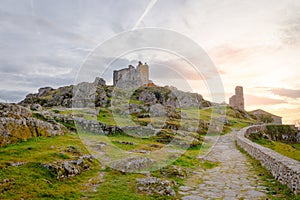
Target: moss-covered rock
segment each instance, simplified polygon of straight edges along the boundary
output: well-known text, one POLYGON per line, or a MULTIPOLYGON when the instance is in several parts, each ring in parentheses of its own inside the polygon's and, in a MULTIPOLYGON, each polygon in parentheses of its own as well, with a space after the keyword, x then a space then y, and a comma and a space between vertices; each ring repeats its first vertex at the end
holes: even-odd
POLYGON ((95 159, 90 155, 83 155, 85 156, 81 156, 76 160, 70 160, 60 161, 48 164, 43 164, 43 166, 51 171, 56 177, 59 180, 77 175, 83 172, 84 171, 91 169, 95 164, 95 159))
POLYGON ((54 122, 51 123, 35 118, 34 117, 29 109, 15 104, 5 104, 1 103, 0 106, 0 146, 4 146, 4 145, 16 143, 19 141, 26 140, 32 137, 46 136, 61 135, 67 132, 66 128, 59 124, 54 122))
POLYGON ((185 178, 187 176, 187 172, 182 168, 178 166, 172 165, 161 169, 160 171, 162 175, 167 177, 174 178, 174 177, 177 178, 185 178))

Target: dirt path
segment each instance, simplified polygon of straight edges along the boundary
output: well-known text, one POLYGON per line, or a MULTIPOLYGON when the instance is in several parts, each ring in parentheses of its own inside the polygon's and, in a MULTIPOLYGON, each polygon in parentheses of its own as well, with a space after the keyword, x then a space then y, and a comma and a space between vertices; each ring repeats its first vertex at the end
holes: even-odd
POLYGON ((232 132, 228 134, 220 137, 218 142, 210 153, 206 157, 207 160, 216 161, 220 163, 217 167, 204 171, 194 172, 198 177, 202 177, 202 183, 190 187, 186 186, 180 187, 179 193, 183 195, 183 200, 220 199, 266 199, 265 188, 260 185, 260 181, 248 162, 246 156, 241 153, 235 146, 235 140, 236 132, 232 132))

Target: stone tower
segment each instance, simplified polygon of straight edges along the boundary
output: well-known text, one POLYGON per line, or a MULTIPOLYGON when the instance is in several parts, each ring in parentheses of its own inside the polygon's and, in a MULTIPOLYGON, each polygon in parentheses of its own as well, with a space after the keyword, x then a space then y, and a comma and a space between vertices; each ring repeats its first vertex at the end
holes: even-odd
POLYGON ((149 67, 146 62, 144 65, 140 62, 139 62, 137 67, 136 70, 139 77, 142 85, 147 85, 149 82, 149 67))
POLYGON ((136 68, 130 64, 128 68, 120 69, 122 70, 114 70, 113 75, 113 82, 114 86, 116 86, 120 88, 128 89, 132 88, 136 88, 144 85, 148 85, 149 83, 149 66, 145 63, 146 64, 142 64, 142 62, 139 62, 137 67, 136 68))
POLYGON ((245 110, 244 98, 243 91, 243 87, 241 86, 237 86, 235 89, 235 95, 231 96, 229 100, 229 105, 234 108, 241 110, 245 110))

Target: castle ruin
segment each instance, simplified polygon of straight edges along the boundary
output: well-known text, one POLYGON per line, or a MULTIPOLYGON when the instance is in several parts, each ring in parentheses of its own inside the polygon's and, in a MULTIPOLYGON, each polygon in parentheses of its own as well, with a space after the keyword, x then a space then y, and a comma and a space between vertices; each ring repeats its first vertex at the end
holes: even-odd
POLYGON ((234 108, 241 110, 245 110, 244 98, 243 91, 243 87, 241 86, 237 86, 235 89, 235 95, 231 96, 229 100, 229 105, 234 108))
POLYGON ((126 68, 119 70, 114 70, 113 73, 113 85, 118 87, 121 88, 134 88, 149 84, 149 66, 145 63, 146 64, 141 64, 143 63, 139 61, 138 65, 136 68, 130 64, 128 68, 126 68))

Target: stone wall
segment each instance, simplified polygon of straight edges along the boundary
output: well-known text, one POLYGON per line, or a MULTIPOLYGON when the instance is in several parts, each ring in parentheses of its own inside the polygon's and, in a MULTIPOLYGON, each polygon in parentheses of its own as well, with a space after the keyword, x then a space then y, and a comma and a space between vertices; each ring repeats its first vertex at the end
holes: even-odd
POLYGON ((247 139, 246 136, 252 133, 260 131, 266 128, 263 125, 261 126, 255 126, 247 127, 241 130, 237 135, 237 144, 247 152, 253 157, 258 160, 259 160, 262 165, 267 168, 280 183, 286 185, 296 194, 300 194, 300 162, 284 156, 268 148, 266 148, 247 139))
POLYGON ((82 118, 75 118, 74 120, 76 123, 76 129, 77 127, 80 131, 81 130, 93 133, 107 135, 112 135, 116 134, 121 133, 124 131, 116 126, 112 126, 99 122, 95 120, 86 120, 82 118))

